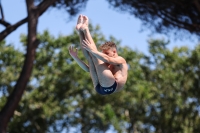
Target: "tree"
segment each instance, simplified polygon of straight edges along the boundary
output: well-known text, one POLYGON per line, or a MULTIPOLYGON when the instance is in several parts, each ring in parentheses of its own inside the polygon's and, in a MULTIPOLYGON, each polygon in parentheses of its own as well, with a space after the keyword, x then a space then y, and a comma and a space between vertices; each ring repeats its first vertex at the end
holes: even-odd
POLYGON ((37 38, 37 25, 39 17, 50 7, 52 6, 60 8, 60 7, 64 7, 69 14, 72 15, 76 14, 79 10, 84 5, 87 0, 80 0, 76 1, 70 0, 66 1, 62 0, 26 0, 27 12, 27 17, 12 25, 7 21, 5 19, 3 11, 3 7, 1 3, 0 4, 0 11, 1 15, 0 24, 4 26, 5 26, 5 30, 3 30, 0 34, 0 41, 3 41, 3 39, 15 30, 20 26, 25 23, 28 23, 28 28, 27 26, 28 31, 27 42, 27 49, 25 57, 23 66, 19 77, 12 92, 8 97, 5 104, 1 110, 0 113, 0 120, 1 118, 0 125, 0 132, 4 133, 5 131, 6 133, 6 128, 9 121, 13 115, 16 108, 22 96, 28 82, 31 75, 34 59, 35 61, 35 51, 38 46, 39 42, 37 38))
MULTIPOLYGON (((169 0, 168 1, 164 0, 131 0, 133 1, 127 0, 107 0, 110 4, 110 5, 118 10, 118 11, 127 12, 142 20, 143 24, 154 31, 161 33, 168 33, 170 31, 176 31, 175 33, 179 35, 184 35, 187 31, 195 35, 199 36, 200 34, 200 2, 197 0, 183 0, 179 1, 169 0), (183 34, 180 34, 182 30, 183 34)), ((187 37, 189 36, 184 36, 187 37)))
MULTIPOLYGON (((14 113, 15 114, 8 126, 8 132, 17 132, 15 133, 27 132, 31 133, 38 132, 60 132, 64 130, 68 132, 72 128, 76 129, 76 132, 106 132, 110 127, 119 132, 141 132, 154 133, 173 132, 181 133, 200 132, 199 126, 200 122, 199 109, 199 81, 200 77, 199 54, 200 45, 197 45, 195 49, 191 50, 186 47, 175 48, 172 50, 167 49, 168 42, 161 40, 149 40, 149 49, 150 55, 145 55, 129 48, 120 46, 120 42, 113 37, 106 39, 100 31, 98 26, 94 28, 90 26, 91 32, 96 44, 101 44, 107 40, 112 40, 117 43, 119 52, 127 61, 129 68, 128 79, 125 87, 121 92, 108 96, 101 96, 96 93, 93 87, 89 73, 82 71, 68 53, 68 46, 72 44, 78 47, 79 41, 77 33, 74 31, 71 35, 65 36, 60 36, 56 38, 52 36, 46 31, 38 36, 40 44, 36 52, 36 58, 34 65, 33 73, 20 103, 14 113)), ((23 53, 2 42, 0 51, 2 60, 0 64, 0 74, 6 78, 0 81, 0 87, 5 89, 3 95, 0 99, 0 108, 6 103, 6 97, 12 92, 13 82, 17 77, 12 74, 20 75, 20 67, 23 63, 24 58, 23 53)), ((27 44, 26 36, 22 36, 21 40, 25 47, 27 44)), ((79 55, 80 59, 85 59, 80 50, 79 55)))
MULTIPOLYGON (((3 78, 0 82, 0 87, 3 90, 0 99, 0 106, 2 109, 0 113, 0 132, 6 132, 7 125, 10 119, 8 131, 11 132, 48 132, 46 131, 58 132, 64 129, 69 130, 70 127, 75 127, 77 131, 88 132, 105 132, 112 126, 119 132, 157 132, 187 132, 199 132, 200 117, 199 116, 199 81, 200 77, 199 64, 199 44, 193 51, 185 47, 175 48, 171 51, 166 48, 167 42, 160 40, 154 40, 150 41, 150 57, 126 47, 119 47, 119 53, 124 56, 128 63, 129 67, 129 77, 124 90, 108 97, 104 97, 97 95, 93 89, 89 75, 81 70, 68 55, 67 46, 73 43, 78 45, 78 36, 74 35, 67 37, 60 36, 57 40, 46 32, 37 36, 37 21, 40 15, 50 6, 59 7, 63 5, 72 8, 74 4, 82 5, 82 1, 65 1, 47 0, 39 1, 27 0, 27 7, 28 17, 20 21, 13 25, 9 25, 2 15, 1 24, 5 25, 6 29, 0 33, 0 37, 3 39, 21 25, 26 22, 28 23, 28 35, 21 38, 27 50, 26 55, 15 49, 10 45, 6 45, 4 41, 0 41, 0 73, 3 78), (24 90, 26 94, 22 97, 24 90), (31 76, 33 66, 33 75, 31 76), (18 104, 21 98, 22 99, 19 105, 18 104), (62 4, 65 2, 69 4, 62 4)), ((94 40, 100 44, 106 40, 102 35, 97 32, 92 32, 92 36, 94 36, 94 40)), ((78 12, 71 10, 67 11, 72 14, 78 12)), ((109 38, 115 40, 119 46, 120 42, 113 38, 109 38)))
MULTIPOLYGON (((40 40, 40 44, 37 50, 36 59, 34 66, 34 70, 32 76, 31 81, 26 90, 22 100, 19 105, 12 120, 9 125, 8 130, 10 132, 45 132, 49 130, 51 132, 60 132, 63 128, 67 129, 74 126, 76 129, 80 123, 82 125, 80 130, 83 132, 88 132, 89 130, 100 131, 106 131, 111 123, 110 121, 106 122, 110 118, 114 117, 113 112, 111 107, 108 103, 104 108, 102 101, 99 101, 99 99, 106 101, 103 97, 100 96, 94 91, 89 73, 84 72, 72 59, 68 53, 68 49, 69 45, 73 44, 78 46, 79 42, 79 38, 75 30, 72 35, 66 36, 60 36, 56 39, 52 36, 46 31, 41 35, 37 35, 40 40), (96 118, 97 122, 91 120, 93 117, 96 118), (100 105, 95 106, 96 103, 99 103, 100 105), (56 122, 59 121, 59 124, 56 122)), ((106 41, 104 36, 98 31, 99 27, 94 28, 90 26, 90 29, 93 37, 97 44, 101 44, 106 41)), ((21 39, 25 47, 27 42, 25 35, 21 39)), ((115 40, 116 43, 120 43, 112 37, 108 40, 115 40)), ((84 59, 82 52, 80 52, 80 57, 84 59)), ((13 73, 9 71, 4 72, 5 73, 13 73)), ((14 60, 20 60, 18 58, 14 60)), ((9 64, 12 66, 13 64, 9 64)))
POLYGON ((166 46, 169 43, 162 40, 149 40, 150 46, 149 50, 152 56, 146 58, 143 64, 143 71, 146 71, 146 80, 151 83, 146 89, 150 97, 146 97, 144 100, 147 105, 144 109, 144 113, 145 115, 144 119, 140 120, 143 124, 142 125, 143 128, 140 128, 141 131, 151 132, 151 130, 157 133, 174 132, 180 133, 185 132, 185 133, 196 132, 200 132, 199 124, 200 120, 199 111, 199 87, 200 87, 197 83, 200 78, 200 69, 198 64, 199 56, 199 49, 200 45, 197 45, 195 49, 191 50, 186 47, 181 47, 179 48, 175 47, 172 51, 168 50, 166 46))

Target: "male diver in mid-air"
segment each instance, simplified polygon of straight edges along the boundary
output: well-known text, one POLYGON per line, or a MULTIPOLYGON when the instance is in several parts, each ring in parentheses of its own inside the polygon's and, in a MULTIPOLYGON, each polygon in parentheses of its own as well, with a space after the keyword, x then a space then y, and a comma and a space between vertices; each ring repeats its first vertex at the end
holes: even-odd
POLYGON ((106 95, 114 93, 119 91, 122 90, 125 84, 127 79, 127 75, 128 67, 125 59, 122 57, 118 55, 117 50, 115 43, 111 42, 107 42, 104 44, 100 46, 100 48, 101 52, 99 52, 91 36, 88 26, 89 21, 87 16, 81 15, 79 15, 76 27, 76 29, 79 33, 80 41, 80 45, 84 55, 88 61, 88 65, 79 59, 77 55, 77 49, 76 49, 72 46, 69 47, 69 52, 72 57, 78 64, 82 69, 90 73, 93 83, 95 89, 98 93, 102 95, 106 95))

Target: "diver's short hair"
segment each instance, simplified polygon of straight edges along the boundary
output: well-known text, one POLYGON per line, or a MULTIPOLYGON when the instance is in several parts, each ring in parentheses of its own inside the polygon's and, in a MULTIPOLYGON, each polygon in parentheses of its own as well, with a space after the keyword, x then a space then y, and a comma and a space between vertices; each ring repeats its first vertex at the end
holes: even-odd
POLYGON ((116 44, 113 42, 109 41, 103 44, 99 47, 101 50, 107 50, 111 48, 115 48, 117 50, 116 44))

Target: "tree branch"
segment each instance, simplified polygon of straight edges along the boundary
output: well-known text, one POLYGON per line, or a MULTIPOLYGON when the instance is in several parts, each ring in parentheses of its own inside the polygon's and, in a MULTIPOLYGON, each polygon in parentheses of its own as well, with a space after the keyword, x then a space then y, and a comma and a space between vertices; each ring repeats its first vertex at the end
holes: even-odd
POLYGON ((199 13, 200 11, 200 5, 198 1, 199 0, 195 0, 193 1, 198 11, 199 13))
POLYGON ((3 9, 1 4, 1 0, 0 3, 0 9, 2 20, 3 22, 4 20, 4 16, 3 9))
POLYGON ((37 7, 37 9, 39 13, 39 15, 41 15, 46 11, 49 6, 56 2, 56 0, 48 0, 41 2, 37 7))
POLYGON ((10 26, 10 23, 6 22, 4 19, 4 15, 2 6, 1 1, 1 0, 0 1, 0 13, 1 15, 0 24, 4 25, 6 27, 10 26))
POLYGON ((1 42, 4 38, 5 40, 6 35, 7 36, 15 30, 20 26, 25 23, 27 22, 27 18, 25 18, 21 20, 20 21, 13 25, 10 25, 4 30, 0 33, 0 40, 1 42))
MULTIPOLYGON (((14 25, 10 25, 4 30, 0 33, 0 41, 2 41, 7 36, 15 30, 20 26, 25 23, 27 22, 27 17, 21 20, 15 24, 14 25)), ((46 11, 48 7, 54 3, 55 3, 56 0, 46 0, 42 2, 36 7, 35 6, 35 11, 37 11, 39 15, 40 16, 46 11)))
POLYGON ((4 25, 6 27, 10 26, 11 24, 7 22, 2 19, 0 20, 0 24, 4 25))
MULTIPOLYGON (((38 7, 39 7, 37 11, 36 9, 37 9, 34 5, 34 0, 26 0, 27 9, 28 17, 20 21, 22 23, 18 23, 14 25, 17 27, 12 26, 8 27, 10 28, 9 33, 10 33, 20 25, 28 21, 28 27, 27 46, 27 52, 26 52, 24 64, 19 78, 15 86, 13 91, 8 98, 8 99, 5 105, 1 111, 0 112, 0 132, 6 133, 6 129, 9 121, 13 115, 15 110, 17 107, 20 101, 24 91, 30 78, 32 71, 33 67, 33 63, 35 59, 36 49, 39 43, 37 39, 37 29, 38 19, 41 14, 52 4, 57 0, 46 0, 41 3, 38 7)), ((5 35, 4 37, 6 37, 6 32, 5 35)))
POLYGON ((191 24, 178 20, 180 19, 174 18, 170 15, 167 15, 170 13, 165 13, 168 11, 161 11, 162 14, 165 14, 163 15, 168 17, 162 17, 162 15, 157 12, 157 15, 161 18, 169 23, 174 26, 182 29, 186 29, 191 32, 194 32, 195 24, 191 24))

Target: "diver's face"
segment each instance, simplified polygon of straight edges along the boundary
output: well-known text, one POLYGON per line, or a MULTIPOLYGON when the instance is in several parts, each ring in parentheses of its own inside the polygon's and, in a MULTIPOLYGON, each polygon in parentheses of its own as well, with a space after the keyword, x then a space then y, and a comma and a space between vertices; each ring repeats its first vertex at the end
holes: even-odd
POLYGON ((111 49, 105 50, 104 50, 101 52, 109 56, 110 57, 114 57, 116 52, 115 50, 110 48, 111 49))

